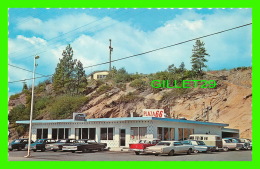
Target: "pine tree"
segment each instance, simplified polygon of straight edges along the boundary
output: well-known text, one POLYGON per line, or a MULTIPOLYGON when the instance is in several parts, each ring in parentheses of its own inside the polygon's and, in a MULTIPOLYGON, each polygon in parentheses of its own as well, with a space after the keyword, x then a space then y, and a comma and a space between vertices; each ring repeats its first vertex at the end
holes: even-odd
POLYGON ((27 86, 26 82, 23 83, 23 87, 22 91, 28 90, 28 86, 27 86))
POLYGON ((69 44, 63 52, 62 55, 63 56, 59 61, 55 70, 55 72, 52 79, 53 79, 53 84, 54 90, 57 94, 68 93, 72 93, 75 89, 74 78, 75 66, 76 60, 73 60, 73 51, 71 46, 69 44))
POLYGON ((84 70, 83 65, 80 61, 78 61, 75 68, 75 84, 74 82, 75 86, 76 94, 80 94, 83 93, 87 85, 87 77, 84 70))
POLYGON ((209 55, 206 51, 205 47, 203 46, 206 44, 199 40, 196 40, 195 45, 193 45, 193 48, 192 53, 193 53, 191 57, 192 70, 198 75, 202 75, 203 73, 203 68, 206 68, 207 67, 205 63, 206 62, 207 62, 206 56, 210 56, 209 55))

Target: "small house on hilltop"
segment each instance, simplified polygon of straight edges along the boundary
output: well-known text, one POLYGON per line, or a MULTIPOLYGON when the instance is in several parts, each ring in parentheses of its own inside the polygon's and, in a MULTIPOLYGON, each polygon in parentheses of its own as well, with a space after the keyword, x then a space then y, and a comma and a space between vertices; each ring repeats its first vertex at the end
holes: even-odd
POLYGON ((96 71, 91 73, 87 78, 88 79, 95 79, 96 80, 106 78, 109 73, 108 71, 104 70, 100 71, 96 71))

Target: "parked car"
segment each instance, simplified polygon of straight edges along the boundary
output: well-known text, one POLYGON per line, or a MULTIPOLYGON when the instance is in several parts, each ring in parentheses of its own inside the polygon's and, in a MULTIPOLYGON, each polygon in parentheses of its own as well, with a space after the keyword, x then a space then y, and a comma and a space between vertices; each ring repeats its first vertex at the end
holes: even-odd
POLYGON ((129 144, 129 149, 130 151, 134 151, 136 155, 140 155, 139 154, 144 152, 144 149, 147 147, 156 145, 159 141, 160 143, 160 139, 154 138, 152 139, 142 139, 138 142, 140 143, 137 143, 129 144))
POLYGON ((194 151, 193 151, 194 153, 203 152, 207 152, 211 151, 211 152, 216 150, 216 147, 214 146, 210 146, 206 145, 203 141, 191 140, 186 140, 181 142, 185 145, 193 145, 194 147, 194 151))
POLYGON ((31 150, 33 150, 35 153, 37 150, 41 150, 43 153, 46 149, 46 145, 49 144, 55 143, 56 141, 52 139, 39 139, 34 142, 36 143, 31 144, 31 148, 30 146, 31 150))
POLYGON ((216 151, 218 151, 222 149, 224 149, 222 139, 222 137, 218 135, 204 134, 193 134, 189 136, 189 139, 192 140, 203 141, 206 145, 210 146, 214 146, 216 147, 216 151))
POLYGON ((233 150, 238 150, 242 149, 243 145, 243 144, 233 142, 229 139, 227 138, 223 138, 225 139, 222 139, 224 150, 224 151, 233 150))
POLYGON ((160 142, 154 146, 147 147, 144 151, 144 153, 149 154, 155 154, 153 155, 158 156, 160 154, 166 154, 170 156, 173 156, 174 154, 183 153, 191 154, 194 148, 194 146, 192 145, 184 145, 179 141, 162 141, 160 142))
POLYGON ((241 148, 240 149, 246 150, 251 149, 250 146, 250 142, 245 142, 245 140, 243 140, 244 142, 241 141, 241 139, 233 137, 229 138, 225 138, 225 139, 229 139, 232 143, 237 143, 239 148, 240 146, 241 148))
POLYGON ((76 139, 59 139, 56 143, 50 144, 46 144, 46 150, 50 150, 55 152, 59 150, 62 150, 62 147, 65 145, 70 144, 76 141, 74 140, 76 139))
MULTIPOLYGON (((21 149, 26 149, 26 145, 28 144, 28 139, 17 139, 13 140, 11 143, 10 142, 8 147, 9 151, 13 151, 11 150, 16 149, 19 151, 23 150, 21 149)), ((34 143, 32 140, 31 143, 34 143)))
POLYGON ((252 148, 252 143, 250 139, 248 139, 240 138, 239 140, 243 143, 244 143, 243 149, 251 150, 252 148))
POLYGON ((105 143, 98 143, 94 140, 82 139, 81 140, 77 140, 73 143, 72 144, 64 145, 62 148, 63 151, 72 151, 70 152, 75 153, 77 151, 81 151, 85 153, 85 152, 89 152, 93 150, 103 151, 107 146, 107 144, 105 143))

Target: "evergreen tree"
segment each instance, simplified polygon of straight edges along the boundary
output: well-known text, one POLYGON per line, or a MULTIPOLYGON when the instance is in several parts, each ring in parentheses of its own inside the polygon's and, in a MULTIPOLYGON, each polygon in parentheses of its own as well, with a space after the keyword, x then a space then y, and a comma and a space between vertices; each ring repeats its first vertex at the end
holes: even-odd
POLYGON ((58 63, 53 76, 53 85, 55 92, 59 94, 64 93, 72 93, 75 89, 74 78, 75 66, 76 60, 73 60, 73 51, 71 46, 69 45, 68 45, 61 55, 64 56, 60 59, 59 60, 60 62, 58 63))
POLYGON ((84 70, 83 65, 80 61, 78 61, 75 68, 75 84, 76 92, 75 90, 76 94, 78 94, 83 93, 87 85, 87 77, 84 70))
POLYGON ((206 62, 207 62, 206 56, 210 56, 209 55, 206 51, 205 46, 204 48, 205 43, 201 42, 203 41, 197 40, 196 41, 194 46, 193 44, 193 48, 192 53, 193 53, 191 57, 192 70, 198 75, 202 75, 203 68, 206 68, 207 67, 205 63, 206 62))
POLYGON ((179 71, 182 72, 183 72, 187 69, 185 69, 185 65, 184 62, 182 62, 179 67, 179 71))
POLYGON ((22 91, 28 90, 28 86, 27 86, 26 82, 23 83, 23 87, 22 91))

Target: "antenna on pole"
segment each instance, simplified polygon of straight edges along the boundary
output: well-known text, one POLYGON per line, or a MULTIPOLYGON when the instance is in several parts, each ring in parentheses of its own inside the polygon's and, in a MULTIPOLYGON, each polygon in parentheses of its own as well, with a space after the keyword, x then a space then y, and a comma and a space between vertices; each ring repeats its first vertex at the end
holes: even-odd
POLYGON ((110 50, 109 57, 109 71, 111 71, 111 54, 113 50, 112 46, 111 45, 111 41, 113 40, 109 39, 110 43, 109 50, 110 50))

